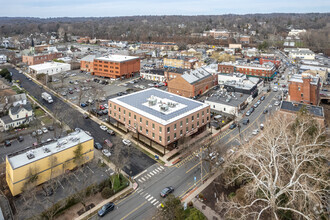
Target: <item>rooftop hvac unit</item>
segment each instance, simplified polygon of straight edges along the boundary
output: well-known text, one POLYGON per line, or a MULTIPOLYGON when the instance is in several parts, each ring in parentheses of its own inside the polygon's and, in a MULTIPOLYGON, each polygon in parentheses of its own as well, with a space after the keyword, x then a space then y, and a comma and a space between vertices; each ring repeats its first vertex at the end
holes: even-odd
POLYGON ((150 96, 152 97, 148 98, 148 102, 149 106, 153 106, 157 104, 157 100, 154 96, 150 96))
POLYGON ((167 104, 161 104, 160 106, 160 110, 165 112, 166 111, 167 111, 169 107, 168 106, 167 104))
POLYGON ((30 151, 26 153, 28 159, 32 159, 36 157, 35 156, 33 152, 34 151, 30 151))
POLYGON ((50 152, 49 148, 45 147, 42 148, 44 153, 49 153, 50 152))

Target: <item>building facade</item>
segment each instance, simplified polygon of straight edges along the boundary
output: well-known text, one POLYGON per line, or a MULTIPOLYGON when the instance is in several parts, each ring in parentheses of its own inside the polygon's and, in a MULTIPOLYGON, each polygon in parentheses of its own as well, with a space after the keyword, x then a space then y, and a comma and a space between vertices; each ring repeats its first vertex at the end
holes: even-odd
POLYGON ((89 56, 83 57, 80 61, 80 70, 88 72, 93 72, 94 68, 93 70, 94 60, 96 57, 96 55, 87 55, 89 56))
POLYGON ((172 93, 186 97, 193 97, 197 95, 200 95, 214 86, 218 84, 218 80, 217 78, 218 74, 213 74, 209 72, 202 67, 202 68, 197 69, 188 71, 183 74, 176 77, 168 81, 168 91, 172 93))
POLYGON ((34 187, 50 180, 84 163, 91 161, 94 157, 94 139, 83 131, 77 128, 76 131, 56 141, 43 146, 39 146, 35 148, 28 148, 18 152, 10 154, 6 156, 6 180, 13 197, 32 187, 34 187), (81 153, 82 157, 80 161, 74 161, 75 151, 79 147, 81 147, 81 153))
POLYGON ((14 106, 9 109, 8 115, 4 116, 0 118, 0 124, 3 130, 10 130, 10 129, 18 127, 23 124, 28 124, 33 118, 33 110, 30 103, 28 102, 25 104, 21 104, 14 106))
POLYGON ((275 76, 276 68, 274 64, 269 62, 267 63, 262 64, 264 65, 257 64, 253 64, 249 63, 239 64, 235 65, 236 69, 236 72, 242 73, 248 76, 258 77, 262 78, 271 79, 275 76))
POLYGON ((320 100, 320 78, 317 76, 312 76, 312 75, 308 73, 304 73, 300 75, 296 74, 292 76, 289 80, 289 99, 290 101, 302 103, 314 105, 318 105, 320 100))
POLYGON ((224 62, 219 64, 218 65, 218 69, 219 73, 226 73, 231 74, 229 73, 234 73, 236 69, 234 63, 228 62, 224 62))
POLYGON ((46 54, 27 55, 23 55, 22 58, 22 62, 27 63, 25 64, 31 65, 42 64, 42 63, 63 57, 63 54, 61 53, 48 53, 46 54))
POLYGON ((179 139, 188 136, 201 132, 205 130, 210 121, 210 107, 203 103, 153 88, 152 88, 124 96, 110 99, 108 104, 110 121, 115 120, 116 126, 120 127, 127 131, 132 131, 137 139, 143 141, 147 144, 165 154, 165 149, 171 149, 177 146, 179 139))
POLYGON ((140 58, 138 57, 129 56, 121 55, 111 55, 107 57, 99 57, 94 59, 93 66, 93 70, 92 75, 93 75, 112 78, 128 78, 132 77, 135 73, 139 73, 140 71, 140 58))
POLYGON ((52 75, 67 71, 71 70, 71 65, 66 63, 54 62, 46 62, 46 63, 34 65, 29 66, 29 73, 34 74, 43 74, 52 75))
POLYGON ((164 72, 164 69, 150 69, 152 70, 147 70, 143 72, 140 73, 140 76, 145 79, 158 82, 165 82, 166 80, 164 72))
POLYGON ((193 69, 195 65, 198 60, 199 59, 197 59, 193 57, 180 57, 178 58, 164 58, 163 63, 164 61, 164 68, 176 68, 189 69, 193 69))

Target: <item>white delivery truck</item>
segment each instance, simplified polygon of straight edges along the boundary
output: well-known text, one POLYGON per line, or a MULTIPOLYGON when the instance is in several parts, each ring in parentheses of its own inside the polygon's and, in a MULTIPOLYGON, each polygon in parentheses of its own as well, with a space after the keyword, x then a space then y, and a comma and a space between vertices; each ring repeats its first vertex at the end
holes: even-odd
POLYGON ((46 92, 43 92, 41 96, 43 96, 41 97, 49 103, 53 103, 53 100, 51 95, 46 92))

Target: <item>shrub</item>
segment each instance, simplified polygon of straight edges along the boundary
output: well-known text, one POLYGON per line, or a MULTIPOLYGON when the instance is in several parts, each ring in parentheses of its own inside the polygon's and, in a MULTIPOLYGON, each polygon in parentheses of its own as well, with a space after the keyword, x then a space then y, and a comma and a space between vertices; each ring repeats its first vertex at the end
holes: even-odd
POLYGON ((189 202, 188 203, 187 205, 190 207, 193 207, 193 202, 191 201, 189 202))
POLYGON ((236 193, 235 195, 235 192, 231 192, 228 196, 229 199, 233 199, 231 198, 235 197, 236 193))
POLYGON ((111 189, 109 188, 111 187, 106 187, 102 190, 101 194, 102 198, 106 199, 110 198, 113 193, 111 189))

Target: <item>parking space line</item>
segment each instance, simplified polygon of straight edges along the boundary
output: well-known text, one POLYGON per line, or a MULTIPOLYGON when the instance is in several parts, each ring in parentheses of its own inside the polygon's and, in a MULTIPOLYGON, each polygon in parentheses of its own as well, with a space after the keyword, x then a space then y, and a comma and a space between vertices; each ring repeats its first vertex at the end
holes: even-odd
POLYGON ((60 181, 58 179, 57 183, 58 182, 60 186, 64 189, 64 188, 60 181))
POLYGON ((146 180, 142 177, 141 179, 144 181, 146 180))
POLYGON ((148 173, 151 174, 152 176, 155 175, 151 172, 148 173))
POLYGON ((147 174, 148 177, 151 178, 151 175, 147 174))
POLYGON ((79 178, 74 174, 76 173, 72 173, 78 181, 80 181, 79 178))
POLYGON ((94 174, 94 172, 87 164, 87 168, 94 174))

